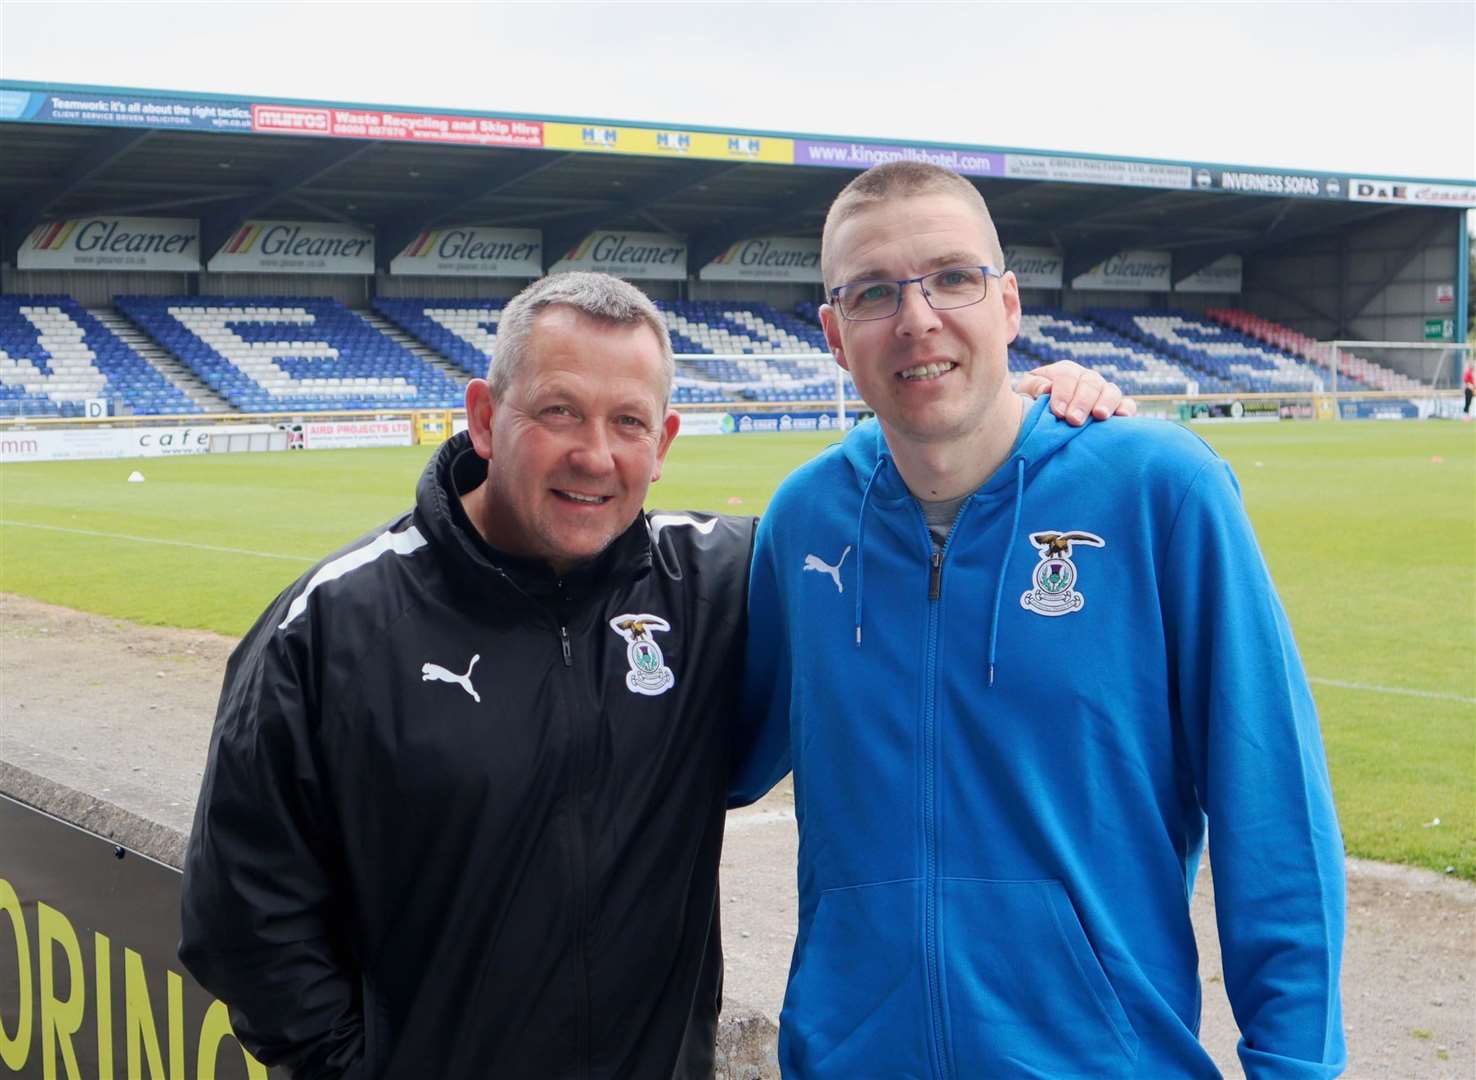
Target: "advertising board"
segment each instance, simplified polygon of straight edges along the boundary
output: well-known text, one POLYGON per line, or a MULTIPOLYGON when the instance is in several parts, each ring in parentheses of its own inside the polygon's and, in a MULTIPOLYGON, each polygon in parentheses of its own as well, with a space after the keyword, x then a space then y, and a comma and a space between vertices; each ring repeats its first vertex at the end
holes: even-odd
POLYGON ((1228 254, 1188 276, 1173 286, 1173 291, 1187 293, 1238 293, 1242 291, 1243 260, 1239 254, 1228 254))
POLYGON ((1063 269, 1064 261, 1061 252, 1053 248, 1026 246, 1006 246, 1004 250, 1005 268, 1014 272, 1021 288, 1061 289, 1063 285, 1063 269))
POLYGON ((92 126, 159 128, 236 132, 252 131, 251 109, 246 101, 208 100, 197 96, 161 93, 152 94, 94 88, 79 88, 75 90, 0 90, 0 120, 23 120, 46 124, 78 124, 92 126))
POLYGON ((699 271, 700 280, 822 283, 819 240, 787 237, 759 237, 737 241, 699 271))
POLYGON ((1349 181, 1349 199, 1361 202, 1382 202, 1408 205, 1459 208, 1476 208, 1476 185, 1468 186, 1401 180, 1354 178, 1349 181))
POLYGON ((1297 197, 1343 199, 1346 194, 1346 182, 1340 177, 1323 174, 1221 169, 1201 167, 1195 169, 1195 187, 1201 190, 1214 190, 1240 194, 1266 195, 1276 197, 1297 197))
POLYGON ((180 937, 180 875, 176 870, 0 794, 0 833, 5 839, 5 858, 0 867, 0 1017, 11 1018, 0 1026, 0 1067, 23 1077, 111 1077, 116 1076, 268 1080, 268 1070, 241 1048, 233 1033, 226 1007, 180 970, 175 950, 180 937))
POLYGON ((768 413, 726 413, 721 416, 720 423, 724 432, 730 434, 743 434, 765 432, 811 431, 846 431, 855 425, 857 417, 848 414, 842 424, 832 412, 802 412, 768 413))
POLYGON ((685 239, 662 234, 609 231, 599 231, 590 234, 579 244, 568 252, 549 269, 550 274, 574 270, 602 272, 628 279, 684 280, 687 276, 687 248, 685 239))
POLYGON ((307 421, 293 427, 294 433, 300 427, 302 448, 307 450, 373 447, 398 447, 414 445, 414 425, 410 418, 394 419, 307 421))
POLYGON ((497 147, 537 148, 543 146, 543 125, 540 121, 511 118, 351 107, 251 103, 249 107, 251 119, 250 130, 263 133, 353 138, 424 143, 439 143, 497 147))
POLYGON ((20 245, 16 255, 16 267, 22 270, 49 270, 168 271, 197 272, 200 268, 198 221, 191 219, 92 216, 43 223, 35 228, 20 245))
POLYGON ((875 165, 895 161, 914 161, 943 166, 963 175, 980 176, 999 176, 1005 174, 1005 156, 996 152, 900 143, 875 143, 851 141, 796 139, 793 144, 792 164, 810 166, 828 166, 863 170, 875 165))
POLYGON ((330 222, 246 221, 208 261, 209 272, 251 273, 370 274, 374 273, 374 236, 368 231, 352 225, 330 222))
POLYGON ((701 131, 592 123, 551 122, 544 123, 544 147, 552 149, 648 156, 681 157, 790 165, 794 158, 793 142, 789 138, 733 132, 701 131))
POLYGON ((1165 251, 1131 251, 1118 252, 1072 280, 1072 288, 1126 291, 1169 291, 1171 287, 1171 254, 1165 251))
POLYGON ((390 274, 401 276, 474 276, 536 278, 542 275, 542 232, 537 229, 511 229, 474 226, 455 226, 421 231, 390 263, 390 274))
POLYGON ((1103 158, 1012 153, 1005 155, 1004 175, 1013 178, 1061 182, 1187 190, 1192 187, 1192 170, 1190 166, 1166 163, 1103 158))
POLYGON ((76 428, 47 427, 28 430, 9 428, 0 431, 0 462, 83 460, 160 457, 210 453, 212 434, 250 434, 276 430, 266 423, 191 427, 150 426, 144 427, 91 426, 76 428))

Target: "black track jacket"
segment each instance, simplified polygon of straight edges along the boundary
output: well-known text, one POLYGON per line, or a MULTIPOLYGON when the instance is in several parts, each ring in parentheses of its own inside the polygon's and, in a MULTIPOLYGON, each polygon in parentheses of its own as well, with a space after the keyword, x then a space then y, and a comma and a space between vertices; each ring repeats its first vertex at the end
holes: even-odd
POLYGON ((486 476, 463 434, 442 447, 419 481, 415 510, 323 561, 275 600, 234 652, 228 666, 185 865, 181 959, 204 986, 227 1002, 240 1040, 266 1064, 286 1063, 296 1077, 411 1080, 710 1077, 723 972, 717 896, 730 723, 740 669, 753 519, 646 512, 594 562, 566 576, 494 553, 473 531, 456 497, 486 476))

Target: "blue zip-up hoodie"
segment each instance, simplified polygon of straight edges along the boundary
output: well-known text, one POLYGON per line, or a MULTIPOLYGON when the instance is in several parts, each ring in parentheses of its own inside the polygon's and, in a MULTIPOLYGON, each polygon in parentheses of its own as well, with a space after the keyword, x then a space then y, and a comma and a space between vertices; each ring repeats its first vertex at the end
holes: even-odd
POLYGON ((940 557, 875 423, 866 423, 784 481, 760 524, 750 587, 747 680, 733 804, 757 799, 793 765, 799 834, 799 928, 781 1021, 780 1062, 788 1078, 1176 1078, 1220 1075, 1197 1039, 1202 998, 1189 900, 1208 822, 1226 989, 1243 1036, 1239 1053, 1249 1078, 1336 1077, 1345 1063, 1339 990, 1344 904, 1343 852, 1313 703, 1291 634, 1228 468, 1198 437, 1171 423, 1136 419, 1074 429, 1056 420, 1036 403, 1007 462, 962 505, 940 557))

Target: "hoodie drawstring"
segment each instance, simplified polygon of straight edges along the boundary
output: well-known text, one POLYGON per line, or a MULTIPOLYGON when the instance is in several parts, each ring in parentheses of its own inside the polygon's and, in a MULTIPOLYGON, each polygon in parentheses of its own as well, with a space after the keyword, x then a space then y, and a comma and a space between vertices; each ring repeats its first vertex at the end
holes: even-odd
POLYGON ((1012 523, 1007 538, 996 587, 988 643, 988 685, 992 687, 994 680, 998 623, 1002 598, 1012 551, 1016 541, 1016 534, 1019 527, 1023 495, 1025 464, 1024 457, 1016 457, 1015 502, 1012 523))
POLYGON ((855 631, 855 644, 859 649, 862 639, 862 622, 864 587, 864 534, 866 509, 873 486, 887 459, 885 455, 879 455, 875 466, 864 488, 858 514, 856 548, 857 559, 856 570, 855 631))

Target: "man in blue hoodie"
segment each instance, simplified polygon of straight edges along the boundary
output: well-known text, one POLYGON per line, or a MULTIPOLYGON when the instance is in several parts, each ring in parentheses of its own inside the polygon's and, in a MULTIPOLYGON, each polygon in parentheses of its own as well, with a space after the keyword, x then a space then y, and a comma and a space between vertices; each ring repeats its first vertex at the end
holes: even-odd
POLYGON ((1218 1077, 1198 1038, 1201 992, 1189 897, 1209 826, 1226 988, 1242 1032, 1240 1056, 1249 1078, 1331 1078, 1345 1065, 1339 987, 1344 902, 1342 848, 1313 701, 1284 615, 1226 463, 1180 426, 1151 420, 1069 428, 1009 389, 1006 349, 1020 325, 1020 298, 983 200, 968 181, 935 166, 896 162, 865 172, 837 197, 825 225, 821 259, 831 301, 821 312, 829 346, 878 417, 787 478, 760 522, 750 584, 745 745, 733 802, 756 799, 793 767, 799 834, 799 928, 781 1022, 780 1057, 786 1076, 808 1078, 1218 1077))

